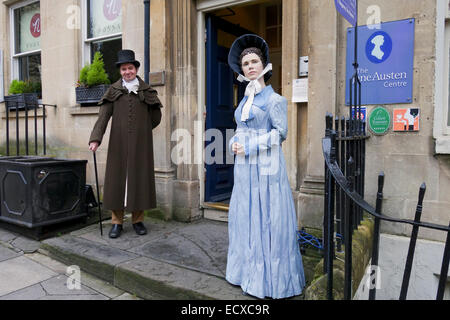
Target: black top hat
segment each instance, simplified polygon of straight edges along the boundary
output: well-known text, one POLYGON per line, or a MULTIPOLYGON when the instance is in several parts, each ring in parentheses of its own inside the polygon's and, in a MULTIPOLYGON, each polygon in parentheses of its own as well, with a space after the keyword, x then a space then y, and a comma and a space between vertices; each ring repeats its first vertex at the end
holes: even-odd
POLYGON ((123 64, 127 63, 131 63, 135 65, 136 68, 139 68, 140 64, 139 61, 135 60, 135 55, 134 51, 130 50, 122 50, 117 53, 118 58, 118 62, 117 60, 116 65, 118 67, 123 64))
MULTIPOLYGON (((262 38, 256 35, 252 34, 246 34, 241 36, 234 41, 230 49, 228 57, 228 63, 232 69, 234 71, 239 74, 243 74, 241 66, 240 56, 243 50, 247 48, 254 47, 260 49, 262 53, 265 60, 266 65, 270 63, 269 52, 269 48, 267 42, 262 38)), ((270 71, 264 75, 264 80, 268 81, 273 73, 270 71)))

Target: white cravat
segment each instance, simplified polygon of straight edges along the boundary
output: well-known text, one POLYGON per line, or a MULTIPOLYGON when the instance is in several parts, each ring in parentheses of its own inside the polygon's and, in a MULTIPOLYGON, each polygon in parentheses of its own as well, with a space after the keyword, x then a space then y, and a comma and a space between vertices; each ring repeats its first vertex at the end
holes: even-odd
POLYGON ((136 76, 136 78, 135 79, 129 82, 128 82, 123 79, 122 83, 124 87, 126 87, 127 88, 129 93, 134 92, 136 94, 139 87, 139 81, 136 76))
POLYGON ((254 96, 262 91, 263 88, 259 82, 259 79, 265 75, 268 72, 272 70, 272 65, 273 64, 269 63, 258 77, 257 79, 253 80, 251 80, 246 77, 242 75, 238 76, 237 80, 241 82, 246 81, 250 82, 249 83, 246 88, 245 95, 249 97, 248 98, 242 109, 241 121, 246 121, 249 117, 249 112, 254 100, 254 96))

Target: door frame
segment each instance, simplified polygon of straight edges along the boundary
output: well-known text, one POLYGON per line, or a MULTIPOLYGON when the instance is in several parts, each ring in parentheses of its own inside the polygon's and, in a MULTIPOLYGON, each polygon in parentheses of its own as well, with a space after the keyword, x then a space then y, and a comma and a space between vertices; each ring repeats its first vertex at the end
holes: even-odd
POLYGON ((206 48, 205 44, 206 36, 206 19, 205 17, 207 13, 215 10, 245 3, 255 2, 255 0, 197 0, 197 66, 198 70, 197 77, 197 96, 198 106, 197 119, 198 123, 201 123, 201 130, 197 128, 202 134, 199 134, 195 137, 197 146, 203 146, 197 149, 201 152, 202 163, 198 165, 198 172, 200 191, 200 207, 205 209, 205 185, 206 169, 203 164, 204 153, 203 142, 203 138, 205 130, 206 110, 206 48))

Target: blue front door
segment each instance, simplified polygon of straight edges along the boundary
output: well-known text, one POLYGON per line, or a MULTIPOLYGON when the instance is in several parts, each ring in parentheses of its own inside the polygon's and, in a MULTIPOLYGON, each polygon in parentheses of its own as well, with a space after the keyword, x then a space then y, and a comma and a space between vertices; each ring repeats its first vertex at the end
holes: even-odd
POLYGON ((207 61, 207 70, 206 85, 207 89, 206 122, 206 130, 211 129, 215 129, 221 132, 222 140, 222 149, 217 148, 217 143, 221 140, 215 140, 217 137, 212 136, 211 141, 206 141, 205 146, 207 151, 206 156, 210 156, 216 159, 215 163, 210 164, 206 164, 205 199, 206 202, 219 202, 230 198, 233 186, 233 164, 226 162, 228 143, 226 133, 227 129, 235 129, 236 127, 234 120, 235 102, 242 100, 244 89, 243 85, 236 82, 234 74, 227 62, 229 48, 218 45, 218 29, 237 37, 249 32, 221 19, 211 16, 207 16, 207 41, 206 45, 207 61), (215 148, 208 148, 209 145, 214 143, 215 148))

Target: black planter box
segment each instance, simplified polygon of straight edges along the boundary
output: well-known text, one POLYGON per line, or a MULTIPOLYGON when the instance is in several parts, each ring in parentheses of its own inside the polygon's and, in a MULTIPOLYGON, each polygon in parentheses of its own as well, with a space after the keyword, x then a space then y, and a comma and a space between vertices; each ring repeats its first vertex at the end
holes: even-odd
POLYGON ((1 202, 0 221, 9 223, 28 228, 37 228, 87 216, 87 212, 85 203, 86 167, 87 160, 70 160, 40 157, 21 156, 23 157, 0 157, 0 198, 1 202))
POLYGON ((8 110, 16 110, 16 108, 20 110, 24 110, 26 105, 28 109, 33 109, 37 107, 38 107, 38 94, 36 93, 24 93, 22 94, 17 94, 6 96, 4 98, 7 111, 8 110))
POLYGON ((89 104, 98 103, 101 99, 105 92, 106 92, 110 85, 97 85, 99 86, 87 87, 77 87, 75 88, 76 92, 76 102, 80 104, 89 104))

